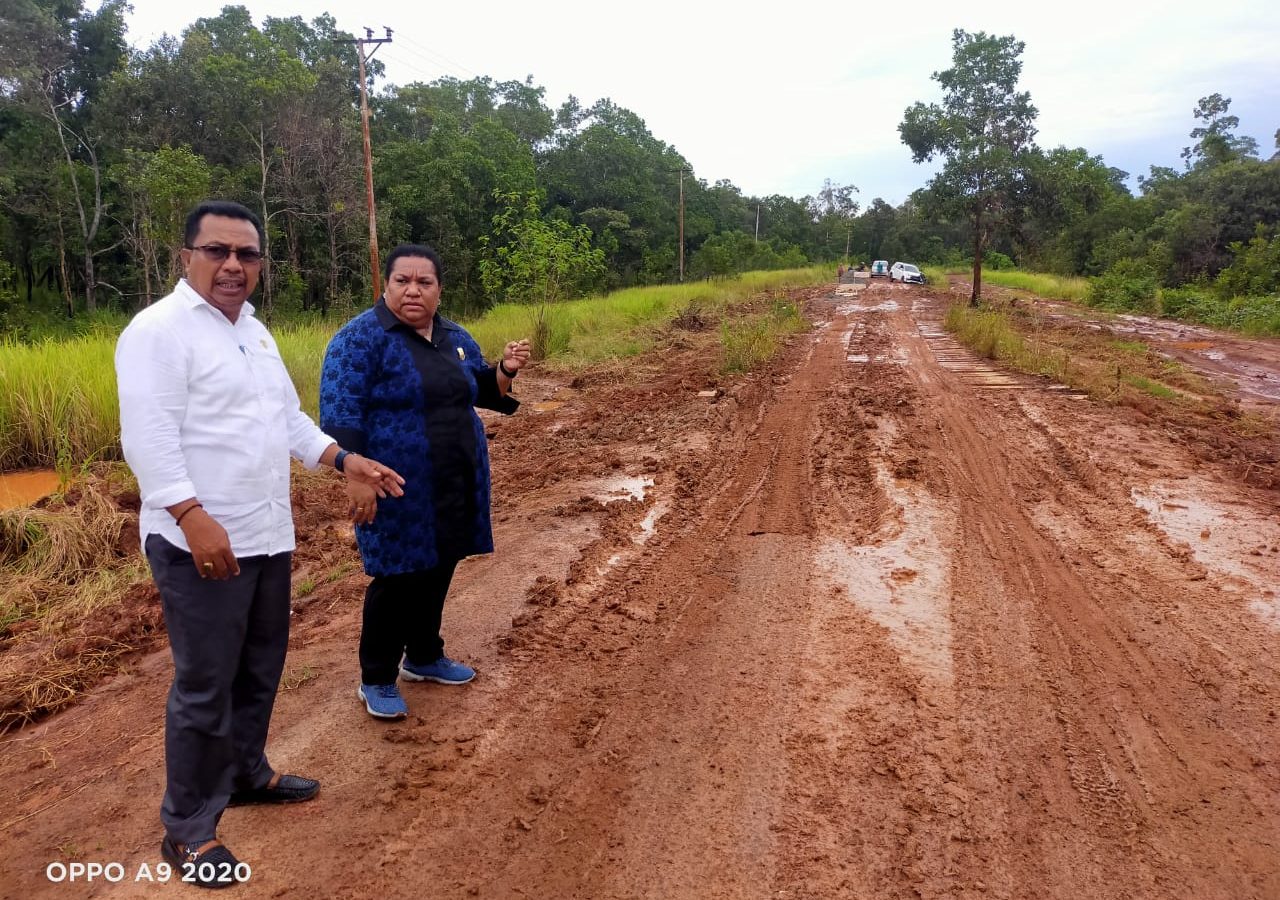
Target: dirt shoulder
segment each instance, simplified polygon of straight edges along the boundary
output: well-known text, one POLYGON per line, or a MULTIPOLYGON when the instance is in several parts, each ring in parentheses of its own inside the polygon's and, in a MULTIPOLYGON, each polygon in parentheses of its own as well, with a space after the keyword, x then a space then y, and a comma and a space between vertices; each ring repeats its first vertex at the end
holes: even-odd
MULTIPOLYGON (((696 335, 674 335, 662 352, 611 374, 522 380, 525 406, 517 417, 491 420, 497 554, 463 564, 444 616, 449 652, 476 665, 481 677, 465 688, 408 685, 409 721, 390 725, 369 720, 354 698, 362 575, 339 573, 352 552, 342 526, 314 496, 301 502, 300 537, 315 548, 294 579, 312 583, 299 605, 269 749, 276 767, 322 778, 320 798, 294 808, 229 810, 221 836, 254 870, 246 896, 453 897, 1267 897, 1280 895, 1280 753, 1274 707, 1280 687, 1280 530, 1275 491, 1250 486, 1129 409, 1105 406, 970 357, 940 330, 945 295, 880 283, 813 293, 806 308, 815 325, 761 374, 720 381, 696 335)), ((7 897, 150 896, 193 889, 131 883, 141 863, 158 861, 163 706, 169 661, 156 651, 64 713, 0 741, 0 894, 7 897), (86 888, 48 883, 45 864, 68 859, 122 863, 130 884, 86 888)))

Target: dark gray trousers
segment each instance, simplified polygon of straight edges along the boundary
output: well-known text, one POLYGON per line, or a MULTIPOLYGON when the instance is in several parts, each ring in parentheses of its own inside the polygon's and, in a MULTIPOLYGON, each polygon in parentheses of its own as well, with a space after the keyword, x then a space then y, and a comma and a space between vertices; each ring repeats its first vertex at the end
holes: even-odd
POLYGON ((154 533, 146 538, 145 550, 161 599, 175 670, 166 710, 166 790, 160 814, 168 835, 176 842, 197 844, 212 839, 232 791, 264 787, 273 775, 264 751, 268 728, 286 654, 289 630, 291 553, 239 558, 240 574, 226 581, 200 578, 189 554, 154 533))

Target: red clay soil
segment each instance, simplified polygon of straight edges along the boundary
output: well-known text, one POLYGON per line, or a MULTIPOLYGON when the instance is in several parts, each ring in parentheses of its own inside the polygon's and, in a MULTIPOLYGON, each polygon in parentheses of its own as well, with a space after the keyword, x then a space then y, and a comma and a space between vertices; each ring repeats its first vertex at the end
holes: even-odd
MULTIPOLYGON (((666 352, 610 379, 521 378, 526 407, 515 418, 492 420, 498 553, 463 564, 445 614, 448 651, 481 671, 470 686, 405 685, 412 718, 396 725, 370 720, 354 697, 362 575, 323 576, 355 558, 332 496, 309 490, 299 496, 303 550, 295 580, 318 584, 301 599, 269 749, 275 767, 323 779, 318 800, 293 807, 230 809, 219 834, 253 868, 250 882, 227 896, 394 898, 1280 898, 1280 655, 1280 496, 1231 479, 1228 467, 1202 462, 1170 431, 1031 380, 983 368, 939 333, 944 298, 923 289, 878 284, 815 292, 806 306, 816 328, 795 340, 766 373, 717 383, 696 339, 673 339, 666 352)), ((0 896, 18 898, 195 896, 196 888, 133 882, 142 864, 159 862, 163 708, 170 662, 161 648, 69 710, 0 742, 0 896), (69 860, 122 863, 126 884, 50 884, 46 865, 69 860)))

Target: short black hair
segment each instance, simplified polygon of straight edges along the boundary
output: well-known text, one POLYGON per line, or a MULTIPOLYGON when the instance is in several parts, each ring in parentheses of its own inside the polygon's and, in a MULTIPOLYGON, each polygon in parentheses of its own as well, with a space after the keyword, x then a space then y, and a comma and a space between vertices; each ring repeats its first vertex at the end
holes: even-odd
POLYGON ((410 257, 425 258, 431 261, 434 265, 438 283, 443 287, 444 281, 442 264, 438 252, 432 247, 422 244, 400 244, 391 251, 384 262, 384 280, 389 281, 391 271, 395 261, 403 257, 410 257))
POLYGON ((191 248, 198 235, 203 218, 209 215, 245 220, 253 224, 257 232, 260 250, 265 246, 264 230, 260 220, 252 211, 243 205, 232 201, 208 200, 197 205, 188 215, 185 222, 184 247, 191 248))

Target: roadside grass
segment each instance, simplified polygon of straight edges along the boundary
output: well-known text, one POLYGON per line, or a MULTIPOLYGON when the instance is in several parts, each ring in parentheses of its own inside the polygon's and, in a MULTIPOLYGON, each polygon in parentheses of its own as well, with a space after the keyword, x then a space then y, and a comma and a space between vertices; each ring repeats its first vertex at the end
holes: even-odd
POLYGON ((948 286, 950 274, 959 274, 959 270, 952 267, 948 267, 936 265, 924 265, 920 267, 926 279, 926 283, 930 285, 935 285, 944 288, 948 286))
MULTIPOLYGON (((0 343, 0 471, 31 467, 57 468, 65 476, 83 462, 120 458, 118 405, 113 358, 117 333, 104 325, 89 334, 62 341, 47 340, 39 344, 0 343)), ((732 278, 629 289, 546 307, 506 304, 495 307, 479 319, 462 322, 480 344, 487 358, 496 359, 506 341, 533 336, 541 324, 544 364, 555 369, 579 370, 602 362, 635 356, 655 346, 665 326, 692 306, 719 313, 773 290, 819 284, 830 279, 825 266, 800 269, 748 273, 732 278)), ((306 321, 276 325, 272 330, 306 412, 317 416, 320 371, 326 346, 342 321, 306 321)))
POLYGON ((1210 384, 1182 364, 1163 358, 1141 341, 1119 340, 1088 330, 1055 323, 1023 304, 987 301, 976 310, 961 302, 953 303, 946 313, 945 327, 974 352, 1024 373, 1049 377, 1103 402, 1125 404, 1148 409, 1152 401, 1160 401, 1166 412, 1203 413, 1226 408, 1226 401, 1210 384))
POLYGON ((1055 275, 1014 270, 988 270, 984 269, 982 275, 983 282, 1014 289, 1023 290, 1045 298, 1084 302, 1090 282, 1086 278, 1055 275))
POLYGON ((808 324, 797 306, 782 293, 772 297, 767 308, 759 312, 754 311, 725 318, 721 323, 721 361, 720 370, 722 374, 735 374, 750 371, 770 359, 777 351, 784 336, 807 330, 808 324))
POLYGON ((89 460, 118 457, 118 405, 113 364, 114 336, 95 334, 59 341, 48 340, 36 344, 0 343, 0 471, 23 467, 55 468, 65 477, 73 467, 89 460))
MULTIPOLYGON (((1088 294, 1089 280, 1082 277, 1064 276, 1013 269, 998 270, 984 267, 982 274, 982 284, 1026 291, 1042 298, 1066 300, 1081 303, 1085 302, 1088 294)), ((950 274, 971 277, 972 267, 944 266, 927 266, 922 268, 930 284, 937 284, 943 287, 948 286, 950 274)))
POLYGON ((539 330, 544 331, 541 357, 549 367, 576 371, 605 362, 636 356, 656 346, 665 327, 689 309, 696 309, 714 315, 748 302, 761 294, 787 288, 815 285, 830 280, 830 274, 823 265, 803 269, 748 273, 734 278, 627 289, 603 296, 565 302, 550 307, 504 304, 493 308, 479 321, 464 323, 489 359, 498 357, 504 342, 521 337, 533 338, 539 330))
POLYGON ((1125 374, 1123 378, 1124 382, 1157 398, 1170 401, 1182 398, 1182 394, 1165 384, 1139 375, 1125 374))

